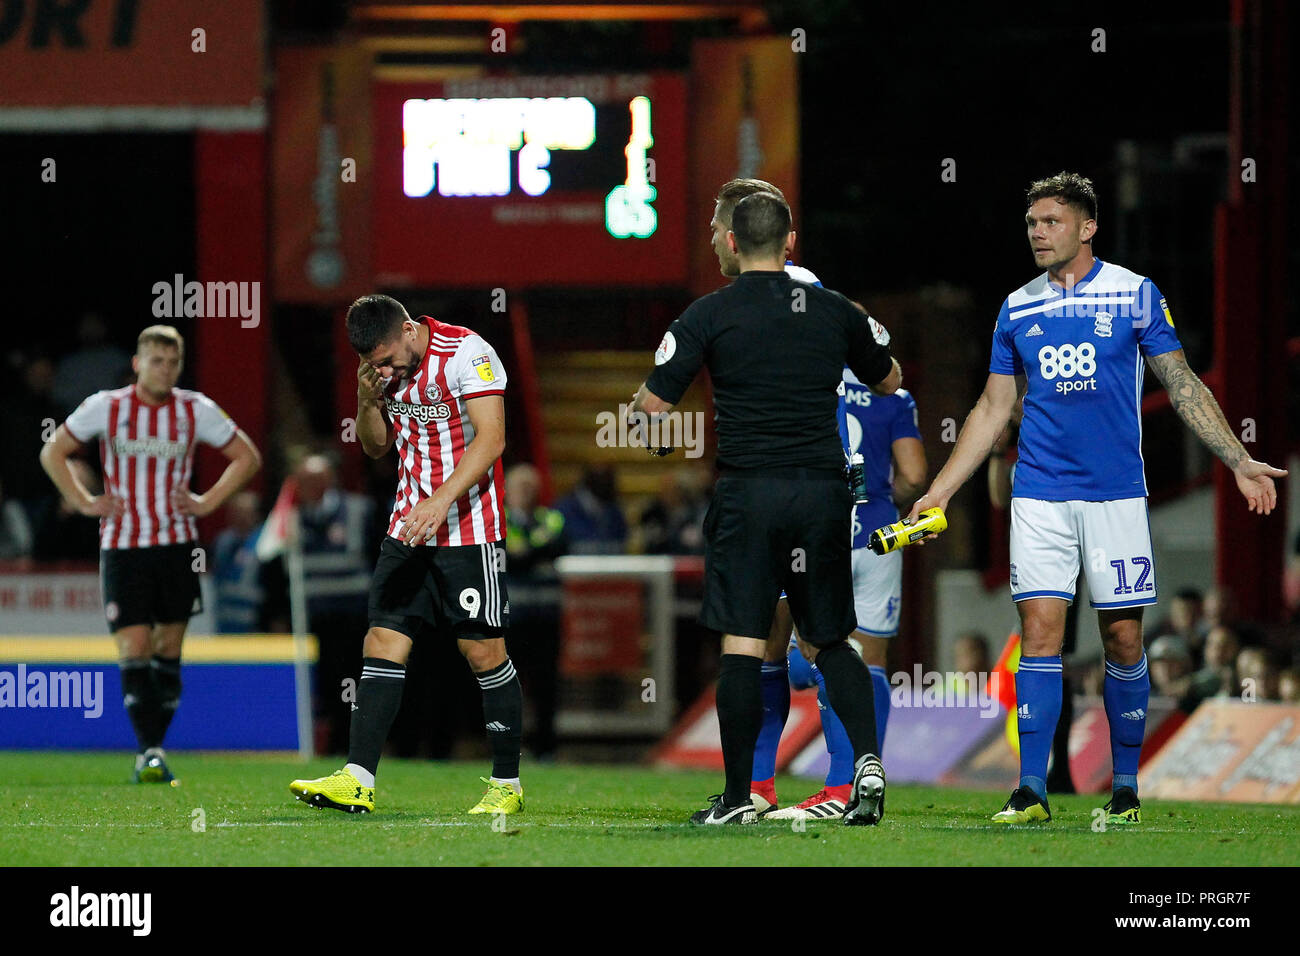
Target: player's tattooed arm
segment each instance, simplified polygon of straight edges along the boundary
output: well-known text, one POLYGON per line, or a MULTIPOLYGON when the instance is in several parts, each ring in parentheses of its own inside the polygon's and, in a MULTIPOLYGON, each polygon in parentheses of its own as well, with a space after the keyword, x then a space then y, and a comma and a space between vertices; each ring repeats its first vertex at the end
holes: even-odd
POLYGON ((1177 349, 1148 359, 1149 364, 1168 392, 1175 411, 1204 444, 1233 471, 1238 488, 1246 499, 1250 511, 1268 515, 1276 504, 1276 493, 1273 478, 1286 476, 1288 472, 1251 458, 1233 432, 1216 400, 1205 385, 1188 366, 1183 350, 1177 349))
POLYGON ((1189 367, 1183 349, 1177 349, 1147 359, 1153 371, 1164 386, 1178 415, 1216 457, 1233 469, 1249 456, 1234 434, 1212 393, 1189 367))

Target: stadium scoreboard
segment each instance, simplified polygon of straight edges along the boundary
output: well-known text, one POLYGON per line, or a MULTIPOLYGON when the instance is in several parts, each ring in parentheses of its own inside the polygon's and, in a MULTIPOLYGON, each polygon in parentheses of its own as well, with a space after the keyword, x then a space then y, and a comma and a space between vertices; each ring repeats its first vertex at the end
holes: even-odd
POLYGON ((377 82, 374 94, 374 267, 381 281, 395 285, 511 286, 560 285, 666 285, 683 283, 687 275, 686 222, 686 80, 680 73, 651 73, 555 77, 483 77, 435 82, 377 82))

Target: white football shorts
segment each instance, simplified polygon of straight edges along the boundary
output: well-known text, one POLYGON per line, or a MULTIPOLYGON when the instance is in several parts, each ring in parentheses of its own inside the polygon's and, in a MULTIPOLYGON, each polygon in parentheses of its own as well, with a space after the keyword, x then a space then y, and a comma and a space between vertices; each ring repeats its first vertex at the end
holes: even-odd
POLYGON ((1104 501, 1053 501, 1016 497, 1011 501, 1010 555, 1010 584, 1014 601, 1043 597, 1056 597, 1072 602, 1080 569, 1086 574, 1091 606, 1100 610, 1153 605, 1158 601, 1146 497, 1104 501))

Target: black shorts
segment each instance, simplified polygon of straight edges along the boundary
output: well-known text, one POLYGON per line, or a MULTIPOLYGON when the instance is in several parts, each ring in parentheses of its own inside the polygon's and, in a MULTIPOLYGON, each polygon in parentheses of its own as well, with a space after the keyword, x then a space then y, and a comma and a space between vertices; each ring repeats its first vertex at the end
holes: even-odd
POLYGON ((495 544, 459 546, 410 546, 388 535, 382 543, 369 595, 369 625, 394 630, 414 639, 423 626, 431 626, 444 633, 459 637, 501 637, 508 626, 508 598, 500 565, 504 552, 495 544))
POLYGON ((706 571, 701 623, 708 628, 743 637, 767 639, 780 592, 786 590, 792 616, 801 637, 815 646, 826 646, 847 637, 856 627, 851 564, 852 497, 843 478, 833 473, 824 478, 779 477, 745 472, 722 474, 704 522, 706 541, 706 571))
POLYGON ((101 584, 107 621, 111 633, 128 626, 185 622, 203 609, 199 578, 193 566, 195 542, 138 548, 101 550, 101 584))

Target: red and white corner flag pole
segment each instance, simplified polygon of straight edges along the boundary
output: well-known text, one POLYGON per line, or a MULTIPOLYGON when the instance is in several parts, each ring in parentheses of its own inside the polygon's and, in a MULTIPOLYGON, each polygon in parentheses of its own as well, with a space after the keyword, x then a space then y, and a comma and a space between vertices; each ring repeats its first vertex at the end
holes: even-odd
POLYGON ((299 752, 301 759, 310 759, 314 754, 311 703, 310 666, 312 657, 309 639, 309 629, 305 590, 305 579, 298 514, 296 481, 291 475, 283 484, 255 546, 255 553, 259 561, 266 562, 283 555, 285 562, 289 589, 291 629, 293 638, 295 667, 295 694, 296 698, 299 752))

